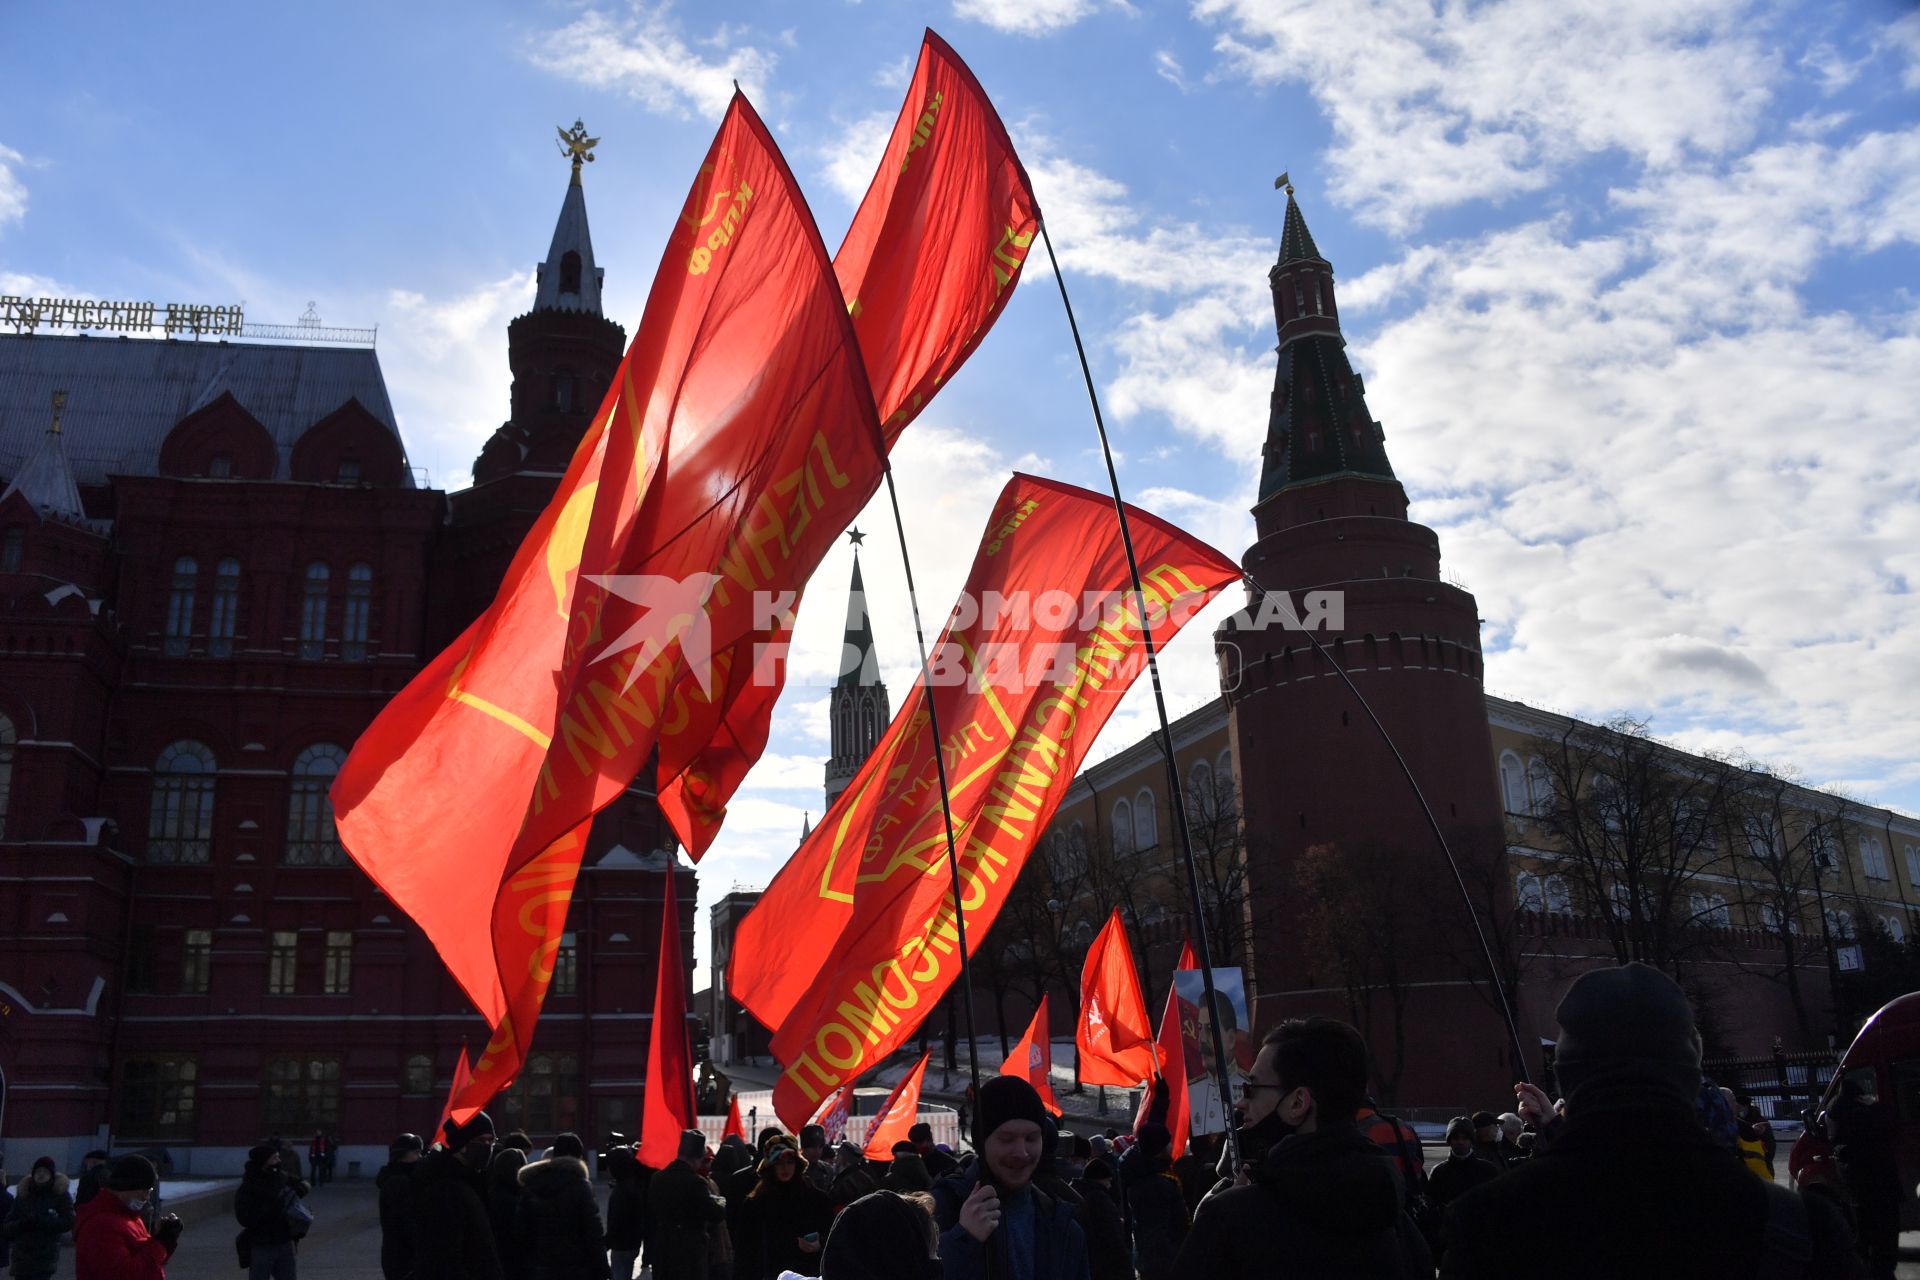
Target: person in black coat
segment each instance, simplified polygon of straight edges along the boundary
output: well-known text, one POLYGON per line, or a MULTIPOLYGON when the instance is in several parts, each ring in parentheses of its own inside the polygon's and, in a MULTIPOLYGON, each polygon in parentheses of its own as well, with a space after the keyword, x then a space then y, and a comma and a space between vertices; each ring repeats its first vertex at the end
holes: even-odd
POLYGON ((1167 1280, 1189 1226, 1184 1192, 1174 1175, 1168 1153, 1172 1137, 1164 1125, 1150 1123, 1143 1126, 1137 1140, 1120 1158, 1120 1179, 1132 1225, 1140 1280, 1167 1280))
POLYGON ((1361 1132, 1354 1121, 1366 1093, 1367 1051, 1357 1031, 1336 1019, 1286 1020, 1267 1035, 1248 1078, 1243 1148, 1264 1152, 1243 1183, 1214 1191, 1202 1202, 1174 1265, 1175 1280, 1239 1280, 1251 1277, 1358 1277, 1430 1280, 1433 1270, 1429 1248, 1405 1210, 1406 1190, 1394 1158, 1361 1132))
POLYGON ((748 1251, 735 1259, 736 1280, 774 1280, 785 1270, 804 1276, 818 1276, 820 1257, 833 1217, 828 1198, 805 1177, 804 1162, 795 1139, 783 1135, 768 1146, 757 1171, 758 1182, 746 1201, 748 1251))
MULTIPOLYGON (((697 1130, 687 1130, 681 1136, 676 1159, 650 1177, 646 1185, 647 1257, 654 1280, 707 1280, 710 1256, 709 1228, 728 1219, 727 1202, 714 1196, 706 1179, 696 1170, 706 1153, 704 1134, 697 1130)), ((748 1273, 736 1265, 736 1275, 746 1277, 748 1273)))
POLYGON ((296 1198, 309 1194, 307 1184, 286 1174, 282 1166, 282 1152, 276 1143, 264 1142, 251 1149, 241 1184, 234 1196, 234 1212, 244 1234, 250 1255, 250 1277, 254 1280, 295 1280, 297 1264, 297 1239, 305 1233, 304 1227, 297 1227, 288 1210, 296 1198))
POLYGON ((1092 1158, 1081 1177, 1072 1185, 1082 1201, 1076 1217, 1086 1239, 1091 1280, 1133 1280, 1134 1274, 1124 1221, 1116 1195, 1113 1169, 1104 1158, 1092 1158))
POLYGON ((908 1130, 908 1139, 926 1167, 930 1177, 936 1181, 952 1175, 957 1171, 958 1163, 952 1155, 939 1149, 934 1140, 932 1127, 924 1122, 917 1122, 908 1130))
POLYGON ((51 1157, 42 1156, 35 1161, 28 1176, 17 1185, 12 1205, 0 1230, 11 1246, 11 1274, 21 1280, 43 1280, 54 1275, 58 1267, 61 1237, 75 1228, 75 1207, 68 1190, 68 1176, 58 1172, 51 1157))
POLYGON ((379 1220, 382 1234, 380 1259, 383 1280, 411 1280, 414 1264, 413 1176, 422 1157, 424 1144, 416 1134, 403 1133, 390 1144, 389 1161, 376 1176, 379 1220))
POLYGON ((943 1280, 943 1266, 935 1251, 937 1240, 932 1219, 924 1204, 925 1196, 909 1197, 882 1190, 871 1193, 850 1204, 834 1222, 821 1257, 821 1275, 827 1280, 943 1280))
MULTIPOLYGON (((1701 1082, 1701 1045, 1688 999, 1671 978, 1649 966, 1638 963, 1587 972, 1574 983, 1559 1006, 1556 1075, 1565 1092, 1565 1117, 1525 1163, 1456 1200, 1447 1213, 1442 1275, 1464 1279, 1526 1280, 1685 1276, 1692 1280, 1742 1280, 1769 1271, 1818 1279, 1858 1275, 1843 1219, 1832 1205, 1757 1178, 1707 1134, 1693 1104, 1701 1082)), ((1519 1085, 1520 1113, 1539 1125, 1552 1113, 1547 1097, 1532 1085, 1519 1085)))
POLYGON ((416 1229, 415 1280, 506 1280, 487 1210, 485 1172, 494 1151, 494 1126, 485 1112, 479 1112, 463 1127, 450 1120, 444 1128, 445 1145, 427 1154, 413 1175, 414 1220, 416 1229))
POLYGON ((512 1280, 520 1280, 527 1272, 527 1250, 518 1215, 522 1194, 519 1175, 528 1163, 528 1155, 519 1148, 498 1144, 485 1171, 485 1194, 487 1211, 495 1245, 504 1273, 512 1280))
POLYGON ((1902 1191, 1895 1144, 1899 1116, 1891 1105, 1877 1098, 1865 1072, 1844 1077, 1839 1097, 1826 1114, 1827 1128, 1841 1180, 1855 1206, 1858 1250, 1874 1280, 1890 1280, 1894 1276, 1898 1252, 1899 1214, 1902 1191))
POLYGON ((620 1146, 608 1152, 608 1169, 610 1184, 606 1226, 606 1243, 611 1256, 611 1280, 633 1280, 647 1232, 647 1190, 646 1171, 642 1168, 632 1147, 620 1146))
POLYGON ((1023 1275, 1035 1280, 1090 1280, 1085 1233, 1075 1219, 1079 1206, 1045 1191, 1038 1180, 1053 1131, 1053 1122, 1032 1085, 1020 1077, 996 1076, 984 1083, 976 1095, 974 1140, 980 1156, 933 1186, 945 1280, 976 1280, 1023 1275))
POLYGON ((74 1190, 74 1200, 76 1209, 90 1201, 104 1185, 108 1172, 109 1153, 103 1149, 94 1149, 83 1155, 82 1169, 74 1190))
POLYGON ((581 1138, 565 1132, 556 1138, 549 1158, 528 1164, 517 1173, 521 1191, 516 1220, 529 1280, 606 1280, 609 1273, 605 1233, 581 1138))
POLYGON ((1429 1195, 1435 1204, 1443 1209, 1468 1192, 1498 1177, 1501 1171, 1478 1153, 1472 1121, 1468 1117, 1458 1116, 1448 1122, 1446 1137, 1450 1151, 1449 1157, 1434 1167, 1428 1174, 1429 1195))

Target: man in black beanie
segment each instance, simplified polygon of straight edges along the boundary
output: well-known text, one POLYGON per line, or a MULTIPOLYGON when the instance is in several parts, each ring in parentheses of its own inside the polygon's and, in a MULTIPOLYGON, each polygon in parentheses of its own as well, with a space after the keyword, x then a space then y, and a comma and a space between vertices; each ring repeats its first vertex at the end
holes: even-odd
MULTIPOLYGON (((1844 1223, 1829 1203, 1756 1178, 1705 1133, 1693 1105, 1701 1080, 1701 1044, 1688 999, 1673 980, 1653 967, 1638 963, 1588 972, 1574 983, 1558 1008, 1557 1076, 1565 1092, 1565 1120, 1555 1127, 1551 1144, 1523 1164, 1454 1202, 1447 1217, 1442 1277, 1576 1280, 1625 1276, 1728 1280, 1767 1275, 1841 1278, 1859 1275, 1844 1223)), ((1521 1111, 1540 1121, 1549 1109, 1544 1095, 1531 1085, 1517 1085, 1521 1111)))
POLYGON ((182 1220, 172 1213, 163 1215, 149 1235, 143 1214, 159 1182, 153 1164, 138 1154, 127 1154, 107 1162, 101 1189, 77 1214, 74 1229, 75 1275, 95 1280, 164 1280, 164 1266, 174 1253, 183 1230, 182 1220))
POLYGON ((495 1128, 486 1112, 477 1112, 464 1126, 449 1119, 443 1129, 444 1141, 422 1160, 413 1176, 414 1280, 505 1280, 487 1206, 485 1172, 493 1152, 495 1128))
POLYGON ((1037 1092, 1026 1080, 1012 1076, 995 1076, 980 1087, 974 1117, 974 1144, 979 1154, 973 1163, 934 1184, 936 1219, 942 1231, 939 1250, 947 1280, 985 1280, 989 1276, 1011 1280, 1089 1280, 1086 1240, 1071 1205, 1034 1184, 1052 1134, 1057 1132, 1037 1092))

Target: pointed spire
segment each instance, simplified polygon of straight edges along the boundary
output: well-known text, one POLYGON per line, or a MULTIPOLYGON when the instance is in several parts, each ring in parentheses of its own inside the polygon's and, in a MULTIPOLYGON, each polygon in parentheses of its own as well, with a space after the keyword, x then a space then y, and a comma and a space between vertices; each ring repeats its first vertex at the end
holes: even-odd
POLYGON ((1281 264, 1304 260, 1324 260, 1314 242, 1295 197, 1292 185, 1288 182, 1284 185, 1287 192, 1287 204, 1278 260, 1281 264))
POLYGON ((588 137, 582 124, 577 120, 572 131, 560 129, 562 154, 571 160, 571 177, 546 259, 537 269, 537 291, 534 310, 578 311, 601 316, 601 289, 604 272, 595 266, 581 177, 582 163, 595 159, 591 149, 600 139, 588 137))
POLYGON ((870 617, 866 605, 863 579, 858 548, 866 535, 854 527, 848 535, 855 548, 843 642, 842 670, 837 683, 844 685, 868 686, 879 683, 877 656, 870 617))
POLYGON ((803 811, 803 827, 801 841, 804 842, 811 835, 810 811, 803 811))
POLYGON ((50 425, 38 448, 0 496, 0 503, 17 492, 41 515, 54 515, 73 520, 85 519, 85 513, 71 467, 65 453, 61 427, 61 417, 67 398, 66 391, 55 391, 52 396, 52 415, 50 425))

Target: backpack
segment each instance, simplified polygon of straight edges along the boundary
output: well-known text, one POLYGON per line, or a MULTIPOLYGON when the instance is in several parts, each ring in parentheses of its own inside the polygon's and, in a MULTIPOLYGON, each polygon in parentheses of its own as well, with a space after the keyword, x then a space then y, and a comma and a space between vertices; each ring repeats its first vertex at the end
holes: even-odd
POLYGON ((1393 1130, 1400 1160, 1403 1166, 1417 1171, 1417 1178, 1408 1180, 1406 1211, 1430 1249, 1438 1249, 1445 1215, 1442 1208, 1430 1198, 1423 1164, 1409 1157, 1406 1148, 1405 1125, 1397 1118, 1381 1113, 1382 1118, 1388 1121, 1393 1130))
POLYGON ((1710 1078, 1703 1081, 1696 1099, 1696 1113, 1712 1140, 1724 1149, 1739 1155, 1739 1121, 1719 1088, 1710 1078))

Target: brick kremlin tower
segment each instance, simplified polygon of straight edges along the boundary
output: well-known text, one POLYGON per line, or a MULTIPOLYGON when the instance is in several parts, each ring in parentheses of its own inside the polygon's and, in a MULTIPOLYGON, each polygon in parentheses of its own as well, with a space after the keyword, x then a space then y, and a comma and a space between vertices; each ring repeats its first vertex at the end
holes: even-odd
POLYGON ((855 548, 848 601, 839 676, 830 694, 831 753, 825 768, 825 798, 828 809, 851 781, 877 745, 890 721, 888 691, 879 673, 872 626, 866 603, 858 547, 864 536, 856 528, 848 534, 855 548))
MULTIPOLYGON (((1504 825, 1492 771, 1476 602, 1470 593, 1441 579, 1438 536, 1408 517, 1408 501, 1344 347, 1331 264, 1319 253, 1289 184, 1283 237, 1270 277, 1278 334, 1277 369, 1255 514, 1257 537, 1242 564, 1261 592, 1287 592, 1301 617, 1306 591, 1342 593, 1344 625, 1319 634, 1333 660, 1344 668, 1398 746, 1484 909, 1504 910, 1504 825)), ((1376 871, 1377 913, 1395 913, 1394 960, 1404 1005, 1404 1046, 1396 1042, 1392 1000, 1379 990, 1373 996, 1371 1047, 1378 1066, 1403 1068, 1398 1091, 1407 1096, 1498 1098, 1510 1076, 1505 1033, 1492 1005, 1457 888, 1410 786, 1353 693, 1300 631, 1229 624, 1216 635, 1243 811, 1253 923, 1253 1020, 1258 1027, 1312 1013, 1353 1017, 1345 987, 1317 964, 1302 935, 1296 868, 1307 849, 1329 843, 1376 871)), ((1356 930, 1378 926, 1374 901, 1364 892, 1351 905, 1356 930)))

